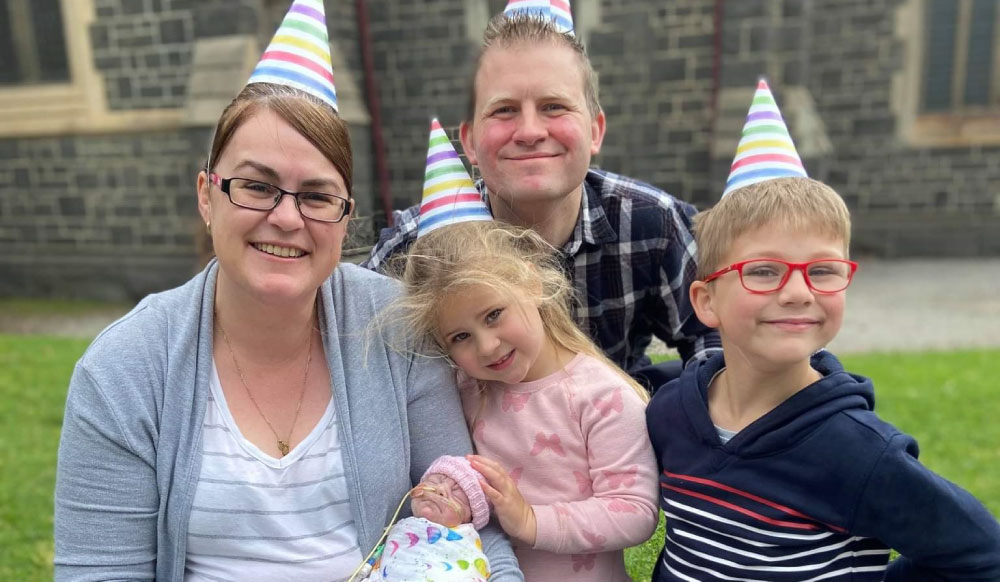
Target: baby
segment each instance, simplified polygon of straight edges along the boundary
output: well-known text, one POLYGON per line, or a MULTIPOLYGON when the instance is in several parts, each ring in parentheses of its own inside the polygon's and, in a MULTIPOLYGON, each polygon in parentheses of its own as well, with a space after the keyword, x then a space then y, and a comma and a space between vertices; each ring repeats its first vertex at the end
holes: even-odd
POLYGON ((480 485, 483 478, 463 457, 441 456, 429 467, 412 493, 411 509, 413 516, 399 521, 390 529, 380 558, 366 582, 410 582, 416 580, 439 582, 486 582, 489 576, 489 565, 477 531, 489 521, 489 508, 487 499, 480 485))

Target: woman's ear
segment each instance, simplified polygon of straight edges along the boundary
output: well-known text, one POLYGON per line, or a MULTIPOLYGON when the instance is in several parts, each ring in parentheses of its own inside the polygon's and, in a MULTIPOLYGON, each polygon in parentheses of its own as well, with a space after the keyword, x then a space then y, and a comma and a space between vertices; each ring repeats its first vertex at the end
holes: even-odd
POLYGON ((710 284, 699 280, 692 283, 689 290, 689 297, 697 317, 704 325, 714 328, 718 328, 720 323, 718 318, 714 310, 713 299, 710 284))
POLYGON ((203 170, 198 173, 197 180, 197 189, 198 209, 203 221, 207 225, 211 225, 211 217, 210 190, 211 185, 206 171, 203 170))

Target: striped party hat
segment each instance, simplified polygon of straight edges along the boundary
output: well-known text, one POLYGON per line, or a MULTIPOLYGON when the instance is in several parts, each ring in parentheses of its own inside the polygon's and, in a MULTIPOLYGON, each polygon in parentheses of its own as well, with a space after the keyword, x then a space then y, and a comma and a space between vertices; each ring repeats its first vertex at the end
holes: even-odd
POLYGON ((438 120, 432 119, 423 193, 420 209, 418 228, 418 238, 442 226, 469 221, 486 221, 494 220, 438 120))
POLYGON ((332 106, 334 110, 338 110, 323 0, 295 0, 247 83, 270 83, 294 87, 318 98, 332 106))
POLYGON ((556 29, 560 32, 574 35, 574 25, 569 0, 509 0, 504 10, 504 14, 509 16, 515 13, 522 12, 532 14, 540 14, 550 18, 554 21, 556 29))
POLYGON ((731 169, 723 196, 738 188, 771 179, 789 177, 808 177, 772 94, 765 80, 761 79, 753 99, 731 169))

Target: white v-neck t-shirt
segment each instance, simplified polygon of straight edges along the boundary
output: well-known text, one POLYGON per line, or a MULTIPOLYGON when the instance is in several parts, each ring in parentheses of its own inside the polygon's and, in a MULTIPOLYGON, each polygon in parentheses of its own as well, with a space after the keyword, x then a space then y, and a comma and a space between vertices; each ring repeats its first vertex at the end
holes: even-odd
POLYGON ((210 395, 204 420, 202 462, 189 524, 184 582, 281 582, 330 582, 346 579, 363 558, 351 509, 340 447, 337 417, 332 397, 324 414, 311 433, 284 457, 279 459, 266 454, 242 435, 229 411, 214 362, 210 395))

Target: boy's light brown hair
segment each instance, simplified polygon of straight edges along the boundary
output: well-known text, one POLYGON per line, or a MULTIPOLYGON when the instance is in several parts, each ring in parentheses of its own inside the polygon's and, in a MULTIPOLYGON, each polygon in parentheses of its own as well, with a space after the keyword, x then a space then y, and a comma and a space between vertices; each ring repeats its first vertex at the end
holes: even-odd
POLYGON ((694 231, 697 244, 698 278, 702 279, 727 265, 720 264, 730 252, 733 242, 742 235, 767 226, 826 235, 844 242, 844 258, 848 258, 851 228, 849 211, 839 194, 827 185, 813 179, 795 177, 768 180, 740 188, 729 193, 712 208, 696 215, 694 219, 694 231))
POLYGON ((492 49, 507 49, 522 46, 535 46, 547 44, 567 47, 576 55, 583 80, 583 91, 591 117, 595 119, 601 111, 598 96, 598 87, 597 76, 593 69, 583 43, 572 34, 558 31, 552 19, 540 14, 521 11, 513 14, 497 14, 488 22, 470 81, 468 92, 469 97, 465 121, 470 124, 474 124, 476 112, 476 82, 484 56, 492 49))

